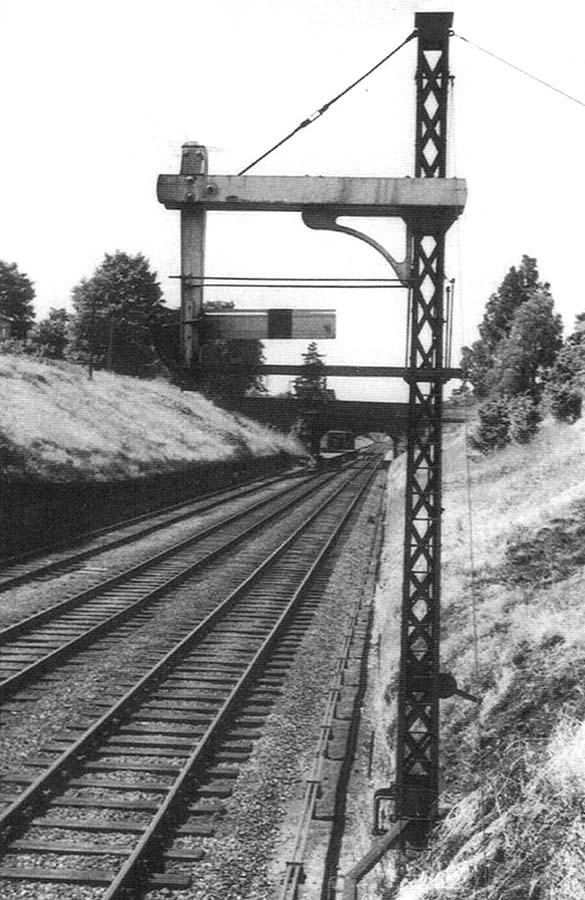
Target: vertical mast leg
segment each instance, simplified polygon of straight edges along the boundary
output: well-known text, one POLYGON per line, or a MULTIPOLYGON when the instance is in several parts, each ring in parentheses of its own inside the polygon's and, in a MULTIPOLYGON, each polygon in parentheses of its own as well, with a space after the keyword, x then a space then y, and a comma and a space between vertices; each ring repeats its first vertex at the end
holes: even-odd
MULTIPOLYGON (((181 340, 183 365, 187 376, 192 375, 193 366, 198 362, 199 336, 197 321, 202 313, 203 293, 205 231, 206 211, 200 208, 183 208, 181 212, 181 340)), ((207 174, 208 167, 207 152, 204 146, 194 143, 189 143, 182 146, 181 174, 193 178, 207 174)))
MULTIPOLYGON (((422 214, 410 223, 413 270, 408 379, 409 383, 409 408, 400 679, 397 746, 396 816, 417 822, 411 831, 412 838, 423 843, 430 823, 437 817, 439 790, 439 650, 440 594, 441 492, 444 242, 448 225, 435 216, 422 214)), ((449 36, 452 19, 451 13, 416 14, 418 44, 415 177, 446 177, 446 134, 449 36)))

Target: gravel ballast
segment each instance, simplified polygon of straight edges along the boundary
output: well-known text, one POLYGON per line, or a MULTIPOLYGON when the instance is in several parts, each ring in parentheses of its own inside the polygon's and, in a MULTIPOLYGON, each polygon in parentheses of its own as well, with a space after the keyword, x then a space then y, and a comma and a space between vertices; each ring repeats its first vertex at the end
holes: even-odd
MULTIPOLYGON (((193 867, 193 888, 175 895, 186 900, 234 900, 245 897, 257 900, 272 897, 284 872, 284 865, 292 842, 303 785, 317 740, 329 679, 334 668, 345 618, 360 593, 368 565, 383 484, 380 476, 361 509, 351 533, 345 539, 344 552, 333 571, 317 614, 298 654, 285 687, 246 766, 238 778, 215 836, 199 843, 207 849, 205 859, 193 867)), ((97 653, 76 677, 44 693, 39 700, 21 704, 22 712, 15 716, 19 723, 8 730, 4 758, 11 760, 8 769, 18 768, 31 753, 38 753, 45 741, 82 711, 90 701, 116 684, 120 674, 137 659, 156 651, 158 628, 147 622, 122 651, 115 646, 97 653)), ((96 892, 64 885, 38 885, 37 897, 54 898, 96 896, 96 892)), ((7 897, 23 896, 16 883, 7 886, 7 897)), ((173 896, 173 891, 160 890, 149 893, 151 899, 173 896)), ((186 596, 182 602, 187 606, 193 599, 186 596)), ((180 605, 174 608, 174 616, 180 615, 180 605)))

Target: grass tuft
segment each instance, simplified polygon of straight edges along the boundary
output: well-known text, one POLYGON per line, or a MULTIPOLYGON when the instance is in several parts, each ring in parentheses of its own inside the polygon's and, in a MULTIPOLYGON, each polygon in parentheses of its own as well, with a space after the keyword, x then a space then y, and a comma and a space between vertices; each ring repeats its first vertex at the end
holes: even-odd
MULTIPOLYGON (((394 896, 399 900, 572 900, 585 897, 585 826, 581 823, 585 799, 585 541, 585 422, 569 426, 547 421, 533 444, 509 447, 488 457, 470 457, 472 519, 468 513, 466 443, 463 431, 445 441, 441 671, 452 672, 461 687, 482 698, 479 708, 456 697, 442 702, 441 744, 442 802, 451 811, 437 828, 429 849, 409 862, 406 877, 394 896)), ((386 740, 373 763, 377 769, 376 788, 392 780, 387 763, 393 759, 396 730, 396 673, 399 663, 399 635, 396 627, 401 607, 404 466, 401 461, 390 470, 386 550, 381 568, 374 640, 380 639, 380 677, 372 699, 374 717, 386 740)))
POLYGON ((61 481, 126 479, 175 470, 200 462, 286 454, 304 457, 305 451, 295 439, 241 417, 235 418, 198 394, 181 394, 178 389, 161 380, 142 380, 98 371, 90 382, 86 370, 71 364, 42 361, 24 356, 2 355, 0 359, 0 409, 2 416, 0 442, 4 478, 61 481))

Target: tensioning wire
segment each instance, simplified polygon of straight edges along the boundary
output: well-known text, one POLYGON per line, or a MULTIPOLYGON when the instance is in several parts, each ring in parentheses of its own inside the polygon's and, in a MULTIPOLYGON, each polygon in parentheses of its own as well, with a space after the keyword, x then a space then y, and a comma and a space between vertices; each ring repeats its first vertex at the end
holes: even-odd
POLYGON ((453 36, 458 38, 473 47, 513 69, 532 80, 533 80, 585 108, 585 102, 571 95, 541 78, 533 74, 472 41, 465 37, 452 31, 453 36))
MULTIPOLYGON (((475 692, 480 691, 479 633, 477 601, 477 586, 474 545, 474 524, 471 488, 471 469, 469 449, 469 431, 468 410, 464 400, 465 476, 467 513, 469 537, 469 559, 470 575, 471 617, 473 641, 473 649, 475 692)), ((486 785, 485 768, 482 755, 482 743, 483 733, 480 706, 477 706, 476 729, 478 752, 478 774, 482 840, 484 868, 487 872, 487 851, 486 847, 484 811, 486 806, 486 785)), ((455 226, 456 230, 457 265, 459 288, 459 301, 462 333, 463 332, 465 311, 463 299, 463 290, 460 229, 458 221, 455 226)), ((453 169, 456 176, 457 167, 454 89, 455 81, 450 79, 451 104, 451 140, 453 169)), ((488 889, 485 885, 486 897, 488 889)))
POLYGON ((289 133, 238 173, 241 176, 289 140, 300 131, 311 124, 323 115, 335 103, 363 81, 399 51, 403 47, 413 39, 419 33, 415 29, 396 47, 388 54, 371 68, 316 111, 300 123, 289 133))

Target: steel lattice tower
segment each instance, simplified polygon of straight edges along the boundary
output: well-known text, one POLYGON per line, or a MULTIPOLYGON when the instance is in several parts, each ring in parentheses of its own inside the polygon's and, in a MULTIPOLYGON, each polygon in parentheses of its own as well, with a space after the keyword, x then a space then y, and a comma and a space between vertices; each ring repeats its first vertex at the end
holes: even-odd
MULTIPOLYGON (((443 298, 445 233, 451 223, 430 211, 410 223, 409 234, 413 265, 410 323, 409 361, 407 375, 409 386, 409 408, 400 673, 397 749, 396 814, 398 818, 419 820, 424 834, 428 822, 436 818, 438 811, 440 565, 441 527, 441 480, 444 313, 443 298)), ((416 79, 416 140, 415 177, 420 178, 444 178, 446 174, 446 138, 449 35, 453 17, 451 13, 416 14, 418 37, 418 55, 416 79)))

